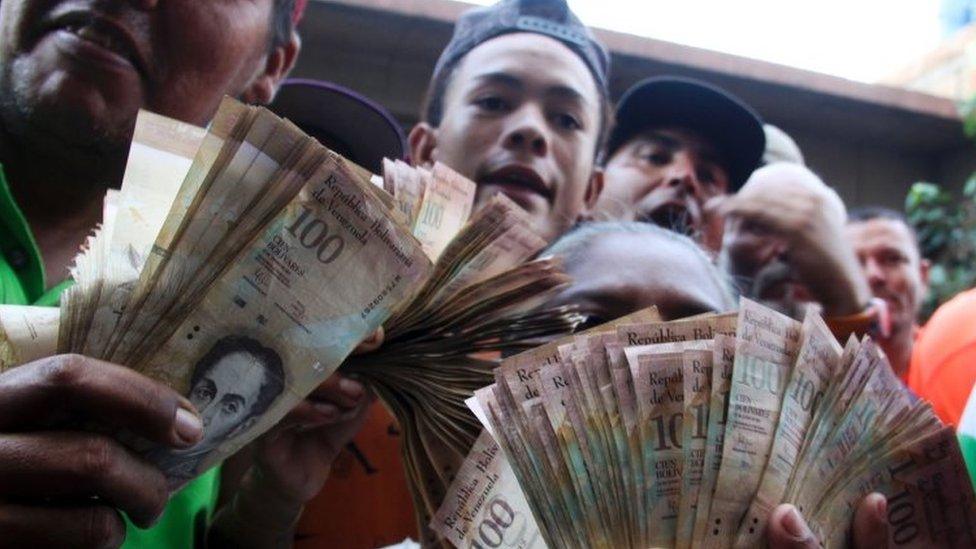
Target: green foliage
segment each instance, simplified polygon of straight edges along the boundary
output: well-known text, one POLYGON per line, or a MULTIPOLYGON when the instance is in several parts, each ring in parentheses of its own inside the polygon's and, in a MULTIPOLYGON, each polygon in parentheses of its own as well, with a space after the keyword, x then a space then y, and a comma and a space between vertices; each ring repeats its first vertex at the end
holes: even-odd
MULTIPOLYGON (((962 291, 976 286, 976 173, 965 183, 961 200, 934 183, 919 182, 913 185, 906 198, 906 215, 918 234, 922 255, 932 261, 930 276, 930 291, 922 312, 926 319, 937 306, 962 291)), ((966 133, 976 140, 976 103, 971 102, 970 109, 964 112, 966 133)))

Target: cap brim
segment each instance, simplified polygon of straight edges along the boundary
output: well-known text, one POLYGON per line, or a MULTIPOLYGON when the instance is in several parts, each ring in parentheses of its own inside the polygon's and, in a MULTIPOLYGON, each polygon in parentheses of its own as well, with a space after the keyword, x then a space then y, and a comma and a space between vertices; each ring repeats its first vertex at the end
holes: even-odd
POLYGON ((619 101, 616 114, 616 124, 608 144, 608 154, 612 155, 617 149, 636 134, 653 127, 680 127, 694 131, 709 141, 723 158, 727 164, 732 192, 737 191, 760 164, 765 146, 765 137, 760 116, 737 98, 718 88, 698 80, 675 77, 658 77, 645 80, 631 87, 619 101))
POLYGON ((291 121, 331 149, 374 173, 382 173, 382 158, 405 159, 407 148, 405 136, 397 121, 382 107, 353 91, 332 83, 313 80, 289 79, 282 84, 269 108, 277 114, 291 121))

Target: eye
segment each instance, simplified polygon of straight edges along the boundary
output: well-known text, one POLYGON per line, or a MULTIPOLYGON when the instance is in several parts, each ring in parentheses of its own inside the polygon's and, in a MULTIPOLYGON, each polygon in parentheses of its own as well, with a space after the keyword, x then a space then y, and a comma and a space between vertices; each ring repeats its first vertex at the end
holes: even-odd
POLYGON ((482 110, 489 112, 501 112, 509 109, 509 105, 506 100, 498 96, 485 96, 475 100, 474 103, 482 110))
POLYGON ((214 391, 210 387, 202 386, 197 386, 193 391, 193 397, 198 400, 208 402, 212 399, 214 395, 214 391))
POLYGON ((240 404, 236 399, 234 400, 223 401, 221 409, 222 413, 229 415, 236 415, 240 409, 240 404))
POLYGON ((567 113, 558 113, 554 115, 554 119, 557 126, 566 130, 578 130, 582 129, 582 125, 576 117, 567 113))
POLYGON ((672 160, 673 155, 668 150, 656 149, 646 155, 646 159, 652 164, 656 166, 663 166, 669 164, 672 160))

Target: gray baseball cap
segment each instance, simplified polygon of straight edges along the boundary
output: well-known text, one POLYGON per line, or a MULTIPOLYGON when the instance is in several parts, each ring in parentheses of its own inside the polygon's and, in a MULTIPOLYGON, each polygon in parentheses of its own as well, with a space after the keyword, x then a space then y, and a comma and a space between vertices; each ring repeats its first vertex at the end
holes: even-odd
POLYGON ((605 48, 569 8, 565 0, 503 0, 495 5, 468 10, 457 21, 452 38, 443 51, 435 67, 432 80, 437 80, 439 74, 448 67, 452 66, 475 47, 488 40, 505 34, 523 32, 541 34, 562 42, 585 62, 601 90, 607 90, 610 58, 605 48))

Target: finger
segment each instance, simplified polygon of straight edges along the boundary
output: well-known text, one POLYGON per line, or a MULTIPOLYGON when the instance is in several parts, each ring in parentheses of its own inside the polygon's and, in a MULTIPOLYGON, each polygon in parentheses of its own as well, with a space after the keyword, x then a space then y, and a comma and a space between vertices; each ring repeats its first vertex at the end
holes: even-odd
POLYGON ((380 347, 383 343, 385 339, 385 333, 383 327, 381 326, 374 332, 365 339, 354 349, 353 354, 361 354, 373 351, 380 347))
POLYGON ((53 432, 3 435, 0 439, 0 493, 14 501, 43 499, 52 501, 77 500, 96 496, 127 514, 133 522, 140 526, 148 526, 160 515, 168 499, 168 491, 164 475, 155 467, 138 457, 111 438, 101 435, 76 432, 53 432))
POLYGON ((767 539, 770 549, 814 549, 819 548, 817 540, 796 508, 789 504, 781 504, 773 510, 767 528, 767 539))
POLYGON ((363 384, 350 378, 337 374, 333 374, 310 394, 309 400, 316 402, 332 403, 341 408, 353 408, 359 404, 365 394, 365 388, 363 384))
POLYGON ((277 427, 286 429, 295 428, 307 428, 320 426, 340 421, 342 412, 336 405, 326 402, 317 402, 306 400, 300 403, 284 417, 277 427))
POLYGON ((885 496, 879 493, 872 493, 862 499, 856 510, 853 525, 854 548, 885 547, 888 541, 887 503, 885 496))
POLYGON ((203 434, 203 425, 192 405, 175 391, 132 370, 110 363, 77 355, 59 355, 32 362, 0 375, 0 431, 23 431, 67 421, 92 420, 110 427, 124 428, 150 440, 178 447, 190 446, 199 441, 203 434))
POLYGON ((125 524, 117 511, 109 506, 100 505, 65 507, 38 507, 13 504, 0 504, 0 548, 52 547, 114 548, 121 545, 125 538, 125 524))

